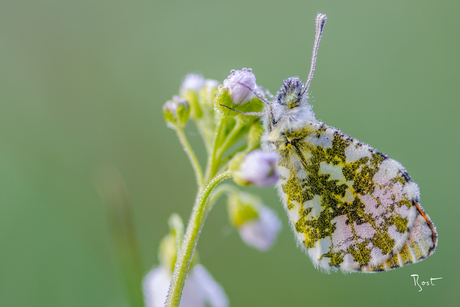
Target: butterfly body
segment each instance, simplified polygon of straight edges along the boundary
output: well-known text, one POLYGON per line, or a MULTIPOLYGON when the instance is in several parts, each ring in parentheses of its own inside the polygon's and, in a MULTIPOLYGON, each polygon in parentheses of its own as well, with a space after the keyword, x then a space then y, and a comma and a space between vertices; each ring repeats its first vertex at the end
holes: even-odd
POLYGON ((345 272, 361 271, 366 272, 384 271, 419 261, 434 253, 437 237, 435 227, 420 205, 420 195, 418 186, 411 179, 404 167, 398 162, 336 129, 316 120, 303 83, 296 77, 285 79, 273 102, 269 103, 264 119, 265 133, 262 139, 263 150, 279 152, 280 158, 277 169, 280 177, 277 187, 280 196, 299 244, 311 258, 315 266, 327 271, 340 269, 345 272))

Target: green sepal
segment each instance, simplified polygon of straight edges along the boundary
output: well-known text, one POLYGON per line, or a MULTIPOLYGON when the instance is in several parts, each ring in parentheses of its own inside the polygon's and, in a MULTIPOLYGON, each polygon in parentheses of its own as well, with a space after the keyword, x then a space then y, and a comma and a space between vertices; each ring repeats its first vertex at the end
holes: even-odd
MULTIPOLYGON (((174 270, 175 264, 177 260, 177 251, 181 248, 181 244, 183 239, 183 232, 184 228, 183 223, 181 217, 174 212, 168 220, 170 231, 161 241, 160 244, 158 256, 160 265, 168 269, 172 273, 174 270)), ((191 266, 193 266, 200 261, 198 261, 198 254, 196 250, 192 260, 191 266)))
POLYGON ((165 120, 168 127, 173 128, 176 126, 176 122, 174 117, 173 115, 168 109, 164 108, 163 109, 163 115, 165 120))
POLYGON ((260 148, 261 140, 261 138, 264 132, 263 123, 262 121, 258 121, 251 125, 248 135, 248 146, 246 150, 248 152, 260 148))
POLYGON ((198 97, 202 107, 212 111, 213 112, 214 111, 214 107, 213 102, 215 94, 218 88, 217 86, 215 87, 210 88, 206 86, 204 86, 199 92, 199 93, 198 97))
POLYGON ((190 113, 190 108, 181 104, 180 103, 177 109, 177 116, 178 124, 183 128, 188 120, 190 113))
POLYGON ((246 193, 242 192, 234 192, 229 195, 228 199, 227 206, 229 217, 231 223, 234 227, 238 228, 245 223, 251 220, 257 219, 259 216, 258 212, 261 201, 259 198, 251 194, 246 193))
POLYGON ((189 102, 182 100, 182 98, 175 96, 173 99, 165 103, 163 107, 163 115, 168 127, 173 128, 184 128, 189 118, 190 112, 189 102), (174 111, 167 105, 172 103, 175 107, 174 111))
POLYGON ((171 233, 167 235, 161 240, 160 245, 158 256, 160 263, 160 265, 168 269, 172 272, 174 271, 174 268, 177 258, 176 239, 174 234, 171 233))
POLYGON ((189 89, 181 96, 185 99, 190 103, 190 117, 195 120, 200 119, 203 115, 200 104, 198 98, 198 93, 190 89, 189 89))
POLYGON ((244 122, 250 122, 254 120, 254 116, 249 116, 233 111, 234 110, 244 113, 253 112, 261 112, 264 107, 264 103, 259 98, 255 97, 249 101, 243 104, 234 104, 230 95, 228 91, 220 85, 214 98, 214 108, 219 111, 222 116, 227 117, 234 117, 244 122))
POLYGON ((251 184, 248 182, 241 178, 239 170, 240 166, 243 162, 247 154, 246 150, 245 152, 240 152, 236 153, 230 161, 229 164, 229 171, 231 172, 233 181, 238 185, 242 186, 246 186, 251 184))

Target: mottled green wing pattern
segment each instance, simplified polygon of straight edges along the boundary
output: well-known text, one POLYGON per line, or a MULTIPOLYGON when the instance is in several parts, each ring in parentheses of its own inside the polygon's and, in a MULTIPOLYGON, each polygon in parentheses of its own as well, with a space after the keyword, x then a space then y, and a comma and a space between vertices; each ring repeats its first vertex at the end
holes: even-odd
POLYGON ((387 270, 420 261, 434 252, 437 237, 435 227, 420 205, 418 186, 410 178, 403 166, 395 160, 388 158, 367 145, 321 123, 305 127, 301 130, 283 133, 284 141, 274 145, 281 156, 278 168, 280 175, 280 180, 277 187, 300 245, 304 248, 316 266, 326 271, 337 269, 348 272, 355 271, 371 272, 387 270))

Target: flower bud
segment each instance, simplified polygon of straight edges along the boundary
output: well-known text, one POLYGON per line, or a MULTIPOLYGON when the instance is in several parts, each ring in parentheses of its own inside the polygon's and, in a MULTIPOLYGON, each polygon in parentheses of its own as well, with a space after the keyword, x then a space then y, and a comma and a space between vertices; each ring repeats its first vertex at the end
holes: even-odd
POLYGON ((200 101, 202 105, 206 106, 208 108, 213 109, 213 99, 219 85, 219 81, 211 79, 206 79, 202 88, 199 93, 199 101, 200 101))
POLYGON ((166 102, 163 107, 163 114, 168 126, 172 128, 176 127, 183 128, 187 122, 190 112, 189 103, 185 99, 178 96, 174 96, 173 99, 166 102))
POLYGON ((159 249, 158 256, 160 263, 161 266, 168 269, 168 272, 172 273, 177 259, 177 248, 176 239, 174 234, 171 233, 167 235, 161 240, 159 249))
POLYGON ((205 84, 205 80, 202 75, 196 74, 189 74, 184 77, 180 90, 180 96, 184 98, 190 102, 190 110, 191 108, 190 114, 193 119, 198 119, 202 117, 202 111, 199 102, 198 98, 198 94, 205 84))
POLYGON ((279 154, 272 152, 268 152, 261 150, 255 150, 246 155, 242 163, 238 163, 242 160, 241 155, 235 155, 234 160, 230 164, 230 171, 232 171, 232 176, 235 182, 240 185, 247 185, 252 184, 259 187, 265 187, 274 185, 278 181, 279 177, 276 168, 279 158, 279 154))
POLYGON ((213 101, 215 110, 219 111, 220 115, 227 117, 233 117, 239 121, 248 123, 253 121, 255 115, 263 110, 264 106, 264 99, 261 100, 259 97, 264 97, 265 95, 263 88, 256 85, 256 79, 251 69, 244 68, 241 70, 232 70, 230 74, 220 87, 219 86, 213 101), (248 116, 248 113, 252 113, 252 116, 248 116))
POLYGON ((256 85, 256 78, 254 74, 251 69, 244 68, 241 70, 232 70, 229 76, 224 80, 223 84, 223 88, 228 91, 232 99, 233 104, 244 104, 246 103, 255 97, 256 85))
POLYGON ((277 235, 281 228, 281 224, 275 212, 262 204, 261 199, 251 194, 240 192, 233 192, 228 199, 228 208, 230 221, 238 231, 243 241, 248 245, 257 249, 264 251, 270 248, 276 240, 277 235))
POLYGON ((193 74, 193 73, 185 76, 181 85, 180 92, 181 95, 186 95, 186 93, 190 90, 195 92, 199 92, 205 84, 205 80, 202 75, 198 74, 193 74))

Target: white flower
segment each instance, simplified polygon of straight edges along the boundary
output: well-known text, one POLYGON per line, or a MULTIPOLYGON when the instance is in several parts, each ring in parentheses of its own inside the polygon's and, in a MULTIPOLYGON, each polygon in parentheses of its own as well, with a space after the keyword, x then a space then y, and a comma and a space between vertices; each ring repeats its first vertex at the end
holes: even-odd
POLYGON ((197 92, 201 90, 205 84, 205 80, 202 75, 198 74, 189 74, 185 76, 180 89, 180 93, 182 96, 186 95, 187 91, 190 90, 197 92))
POLYGON ((244 68, 241 70, 232 70, 229 76, 225 79, 223 83, 223 87, 228 91, 231 97, 234 104, 243 104, 249 101, 254 98, 255 94, 253 93, 261 91, 256 87, 256 78, 254 74, 251 69, 244 68))
MULTIPOLYGON (((186 280, 182 295, 180 307, 206 307, 208 303, 212 307, 227 307, 229 304, 228 299, 222 287, 215 281, 207 270, 201 264, 196 264, 191 269, 186 280)), ((153 269, 146 275, 143 281, 143 290, 146 307, 164 307, 172 275, 169 269, 161 265, 153 269)))
POLYGON ((264 187, 274 185, 278 181, 279 177, 277 173, 276 168, 279 158, 278 154, 274 152, 270 152, 259 150, 254 150, 247 155, 244 160, 241 164, 238 171, 238 177, 242 180, 260 187, 264 187))
POLYGON ((281 223, 276 213, 272 210, 265 206, 261 206, 258 213, 259 215, 257 219, 248 220, 240 226, 238 230, 240 235, 243 240, 247 245, 252 246, 258 249, 263 251, 267 250, 272 247, 272 246, 276 240, 277 235, 281 228, 281 223))

